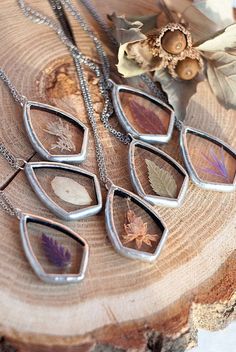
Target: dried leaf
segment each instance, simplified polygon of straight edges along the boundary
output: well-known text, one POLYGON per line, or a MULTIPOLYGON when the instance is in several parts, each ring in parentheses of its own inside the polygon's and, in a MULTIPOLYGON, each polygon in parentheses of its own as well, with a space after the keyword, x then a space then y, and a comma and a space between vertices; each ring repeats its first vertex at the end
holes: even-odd
POLYGON ((143 23, 137 20, 133 22, 129 21, 124 15, 120 16, 118 16, 114 13, 108 17, 113 22, 114 28, 114 36, 118 42, 118 43, 123 44, 129 42, 137 41, 138 40, 145 39, 146 37, 141 31, 142 26, 143 28, 143 23))
POLYGON ((72 179, 65 177, 56 176, 52 181, 51 184, 53 190, 56 195, 62 200, 71 204, 78 205, 87 205, 91 204, 92 200, 88 192, 85 187, 81 185, 77 182, 72 179))
POLYGON ((204 168, 201 168, 202 171, 208 174, 219 177, 225 180, 225 181, 229 181, 229 174, 225 163, 224 150, 222 146, 221 150, 221 154, 220 157, 218 157, 213 149, 214 148, 210 148, 209 157, 207 154, 203 154, 203 156, 205 160, 209 166, 204 168))
POLYGON ((152 15, 138 16, 132 16, 127 17, 128 21, 131 22, 138 21, 142 23, 141 32, 145 34, 148 32, 152 31, 152 30, 157 28, 157 19, 158 15, 162 12, 159 10, 158 9, 158 13, 152 15))
POLYGON ((133 99, 129 99, 129 107, 132 112, 133 118, 137 125, 140 127, 141 131, 145 131, 146 133, 159 134, 165 134, 166 130, 162 122, 154 110, 148 109, 134 100, 133 99))
POLYGON ((158 235, 151 235, 147 233, 147 223, 144 223, 141 217, 137 217, 133 211, 129 209, 127 212, 126 216, 127 220, 125 225, 124 223, 125 234, 126 233, 123 237, 124 241, 123 243, 126 244, 135 241, 136 243, 137 248, 140 249, 143 243, 149 246, 152 246, 152 242, 156 242, 158 238, 158 235))
POLYGON ((134 60, 139 66, 141 68, 145 71, 153 71, 156 69, 160 68, 162 62, 161 58, 157 56, 153 56, 153 55, 150 49, 149 40, 145 39, 143 40, 130 43, 126 46, 126 58, 130 60, 134 60))
POLYGON ((62 151, 66 150, 69 151, 76 151, 76 149, 75 145, 72 140, 72 133, 70 129, 70 126, 66 123, 64 123, 62 119, 52 122, 48 123, 47 128, 48 129, 44 129, 44 131, 51 135, 57 136, 58 138, 57 142, 56 144, 52 144, 51 149, 59 149, 62 151))
POLYGON ((231 48, 236 48, 236 23, 225 28, 223 33, 216 36, 212 39, 206 41, 197 47, 198 50, 211 52, 212 51, 225 51, 233 49, 231 48))
POLYGON ((206 72, 210 86, 213 92, 221 104, 227 109, 235 109, 236 107, 236 56, 225 52, 217 52, 213 53, 204 53, 204 55, 207 59, 207 65, 206 72))
POLYGON ((193 38, 193 42, 205 40, 212 34, 213 34, 219 29, 217 24, 212 21, 207 17, 192 4, 192 1, 186 0, 165 0, 166 5, 173 11, 181 14, 183 19, 188 23, 190 32, 191 32, 193 38))
POLYGON ((138 76, 148 71, 147 67, 146 69, 145 69, 141 67, 140 66, 136 61, 128 59, 127 56, 127 46, 131 43, 125 43, 119 47, 118 56, 118 63, 117 68, 119 73, 123 75, 123 77, 131 77, 138 76))
POLYGON ((52 238, 47 235, 43 233, 41 239, 41 241, 42 247, 47 258, 49 262, 60 268, 64 268, 70 265, 71 263, 71 255, 70 251, 63 246, 59 244, 57 240, 52 238))
POLYGON ((177 186, 175 181, 172 175, 167 171, 161 168, 152 161, 147 159, 145 159, 146 164, 148 169, 148 175, 150 184, 155 193, 156 193, 161 196, 175 198, 177 193, 177 186))
POLYGON ((154 77, 154 81, 158 81, 161 85, 163 91, 167 94, 169 103, 173 108, 175 112, 176 116, 179 120, 184 120, 186 114, 186 110, 190 99, 196 92, 197 88, 197 84, 204 78, 200 75, 190 81, 178 80, 174 80, 165 69, 155 71, 154 77))

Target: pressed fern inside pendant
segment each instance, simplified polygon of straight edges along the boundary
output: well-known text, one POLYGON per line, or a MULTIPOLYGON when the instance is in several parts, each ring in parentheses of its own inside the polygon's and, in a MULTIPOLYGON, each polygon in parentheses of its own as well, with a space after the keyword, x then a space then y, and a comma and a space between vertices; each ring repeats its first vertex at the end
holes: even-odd
POLYGON ((170 111, 161 105, 155 103, 149 99, 137 94, 124 91, 120 91, 119 94, 122 107, 129 122, 137 132, 144 134, 155 134, 164 135, 167 133, 170 121, 170 111))
POLYGON ((47 160, 80 162, 84 160, 86 156, 87 144, 87 128, 78 120, 73 116, 59 109, 44 104, 31 102, 27 102, 24 107, 24 122, 31 142, 37 151, 47 160), (67 155, 69 159, 65 159, 67 155))
POLYGON ((27 226, 28 236, 32 250, 39 264, 42 268, 45 273, 50 274, 77 274, 83 257, 83 249, 78 242, 58 230, 49 227, 35 222, 30 222, 27 226))

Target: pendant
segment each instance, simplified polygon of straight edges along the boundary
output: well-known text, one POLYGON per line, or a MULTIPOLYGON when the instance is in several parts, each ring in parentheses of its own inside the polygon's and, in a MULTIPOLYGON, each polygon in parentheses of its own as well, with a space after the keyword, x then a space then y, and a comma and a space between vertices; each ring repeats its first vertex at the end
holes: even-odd
POLYGON ((168 235, 168 230, 164 223, 150 205, 135 194, 115 185, 111 184, 108 194, 106 204, 105 211, 106 229, 111 242, 116 251, 121 255, 131 259, 140 260, 146 262, 152 262, 156 260, 159 255, 168 235))
POLYGON ((62 163, 36 162, 25 163, 24 170, 30 184, 36 194, 45 206, 53 212, 58 217, 66 221, 72 221, 79 220, 97 214, 102 208, 102 196, 99 182, 96 175, 78 167, 73 165, 66 165, 62 163))
POLYGON ((189 178, 187 173, 183 167, 176 161, 163 151, 147 143, 133 139, 130 144, 128 157, 129 169, 132 184, 136 192, 146 201, 154 205, 169 207, 178 207, 182 205, 188 186, 189 178))
POLYGON ((88 263, 89 249, 87 242, 80 236, 66 226, 45 218, 28 214, 20 214, 20 231, 24 252, 35 274, 44 282, 54 284, 60 284, 77 283, 84 279, 85 274, 88 263))
POLYGON ((23 107, 23 115, 25 127, 30 141, 35 151, 43 158, 49 161, 72 163, 80 163, 86 160, 88 144, 88 129, 84 124, 68 113, 46 104, 30 101, 26 101, 23 107), (38 111, 43 112, 42 114, 38 115, 38 111), (35 118, 32 117, 36 112, 37 114, 35 118), (47 117, 47 123, 43 120, 47 117), (44 121, 44 127, 42 125, 44 121))
POLYGON ((112 97, 114 109, 118 119, 124 130, 135 138, 148 143, 167 143, 171 138, 175 120, 175 115, 173 110, 166 104, 157 98, 141 90, 124 85, 118 85, 110 80, 112 84, 112 97))
POLYGON ((182 126, 180 133, 180 145, 184 161, 191 180, 198 186, 206 190, 229 192, 236 190, 236 151, 227 144, 218 138, 200 130, 194 128, 182 126))

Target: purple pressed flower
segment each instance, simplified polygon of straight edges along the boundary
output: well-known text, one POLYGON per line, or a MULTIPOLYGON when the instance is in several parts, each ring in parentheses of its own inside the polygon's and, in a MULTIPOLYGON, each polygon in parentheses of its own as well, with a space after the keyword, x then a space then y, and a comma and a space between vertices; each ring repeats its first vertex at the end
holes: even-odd
POLYGON ((71 255, 70 251, 58 243, 58 241, 50 237, 43 233, 41 239, 42 246, 45 254, 49 262, 60 268, 64 268, 70 265, 71 263, 71 255))
POLYGON ((210 148, 210 156, 208 156, 205 154, 203 154, 204 159, 208 162, 209 167, 203 168, 201 168, 202 171, 208 174, 222 178, 226 180, 229 180, 229 176, 228 171, 225 164, 224 150, 222 146, 221 151, 221 155, 219 159, 218 157, 214 151, 213 148, 210 148))

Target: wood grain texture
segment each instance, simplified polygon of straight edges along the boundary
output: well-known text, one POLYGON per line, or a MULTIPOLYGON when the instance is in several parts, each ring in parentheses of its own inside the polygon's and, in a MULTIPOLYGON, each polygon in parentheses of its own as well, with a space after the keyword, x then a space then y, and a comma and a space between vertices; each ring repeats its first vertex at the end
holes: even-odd
MULTIPOLYGON (((83 221, 70 223, 70 227, 88 240, 91 250, 89 266, 86 279, 81 284, 61 287, 50 286, 39 281, 33 273, 22 251, 17 220, 1 213, 0 230, 0 334, 21 352, 108 351, 182 351, 196 343, 198 327, 213 329, 222 328, 234 318, 236 282, 235 238, 236 220, 236 194, 207 192, 199 189, 191 183, 183 206, 178 209, 158 208, 158 213, 162 216, 170 230, 168 240, 157 263, 150 265, 126 259, 115 253, 105 233, 104 212, 83 221)), ((89 126, 84 109, 80 92, 77 86, 73 64, 66 50, 54 33, 44 26, 33 24, 21 14, 15 2, 4 0, 1 4, 1 46, 0 63, 20 90, 29 98, 53 104, 75 114, 83 122, 89 126)), ((236 147, 236 137, 235 112, 225 110, 219 105, 205 82, 198 86, 197 94, 192 98, 186 119, 187 124, 211 133, 236 147)), ((26 159, 39 160, 28 142, 23 128, 21 110, 13 101, 6 89, 1 88, 1 140, 17 155, 26 159)), ((14 203, 24 211, 56 219, 40 202, 29 187, 23 172, 15 174, 1 159, 1 185, 14 203)), ((102 136, 109 173, 116 184, 132 190, 128 175, 127 160, 127 147, 115 140, 99 123, 99 130, 102 136)), ((140 14, 155 12, 155 1, 140 0, 128 2, 93 0, 103 15, 115 11, 119 13, 140 14)), ((74 31, 81 48, 88 55, 93 56, 94 52, 84 34, 72 19, 74 31)), ((177 143, 178 136, 176 131, 171 143, 161 148, 182 163, 177 143)), ((94 154, 94 143, 90 134, 89 154, 83 168, 97 172, 94 154)), ((94 78, 88 74, 96 112, 100 112, 101 104, 94 78)), ((52 15, 46 1, 33 0, 30 4, 52 15)), ((95 22, 86 14, 95 29, 95 22)))

